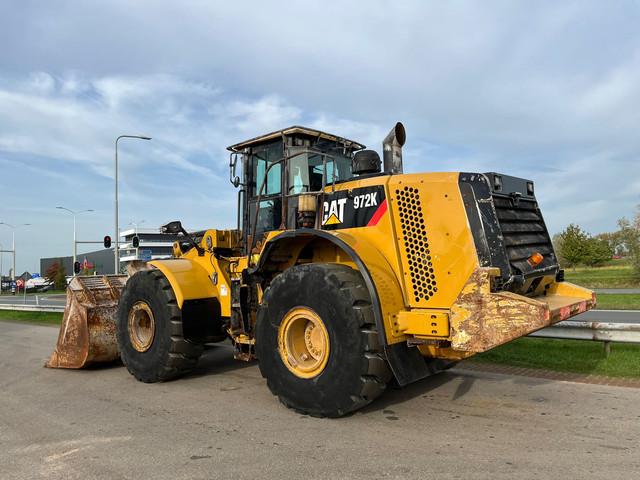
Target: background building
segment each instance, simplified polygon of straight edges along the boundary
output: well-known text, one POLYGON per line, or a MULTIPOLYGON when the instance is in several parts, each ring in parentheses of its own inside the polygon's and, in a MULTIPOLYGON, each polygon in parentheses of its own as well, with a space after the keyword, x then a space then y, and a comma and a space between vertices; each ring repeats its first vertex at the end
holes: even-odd
MULTIPOLYGON (((86 263, 92 266, 92 269, 99 275, 110 274, 114 274, 114 254, 113 249, 102 249, 102 250, 85 253, 79 253, 76 260, 82 264, 86 263)), ((40 258, 40 272, 43 277, 51 265, 57 262, 61 262, 64 267, 65 272, 67 276, 73 275, 73 256, 57 256, 59 257, 40 258)))
POLYGON ((132 229, 121 232, 120 255, 120 260, 121 264, 135 260, 147 261, 157 259, 167 258, 172 256, 172 243, 178 239, 177 235, 159 233, 158 229, 139 229, 132 229), (133 248, 133 238, 137 235, 139 239, 139 244, 138 248, 133 248))
MULTIPOLYGON (((133 238, 136 234, 135 228, 121 232, 120 255, 121 271, 123 272, 127 263, 134 260, 146 261, 172 257, 172 244, 179 236, 160 233, 158 229, 137 229, 137 235, 140 242, 137 248, 133 247, 133 238)), ((86 253, 79 253, 76 260, 83 265, 88 266, 90 271, 98 275, 114 274, 114 249, 110 248, 86 253)), ((73 275, 73 256, 58 256, 40 259, 40 272, 43 276, 55 262, 61 262, 64 267, 67 276, 73 275)))

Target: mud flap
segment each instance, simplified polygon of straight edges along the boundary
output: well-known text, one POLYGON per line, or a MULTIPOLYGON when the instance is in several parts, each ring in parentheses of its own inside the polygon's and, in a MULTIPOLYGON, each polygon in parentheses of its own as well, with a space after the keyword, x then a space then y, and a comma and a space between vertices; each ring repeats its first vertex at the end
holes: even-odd
POLYGON ((435 373, 430 370, 422 355, 416 347, 410 347, 404 342, 385 346, 384 351, 390 367, 399 386, 404 386, 427 377, 435 373))
POLYGON ((113 361, 119 358, 116 336, 116 316, 118 301, 127 278, 127 275, 109 275, 107 276, 84 276, 74 277, 67 289, 67 301, 61 326, 55 350, 45 366, 51 368, 65 368, 78 369, 92 363, 113 361))

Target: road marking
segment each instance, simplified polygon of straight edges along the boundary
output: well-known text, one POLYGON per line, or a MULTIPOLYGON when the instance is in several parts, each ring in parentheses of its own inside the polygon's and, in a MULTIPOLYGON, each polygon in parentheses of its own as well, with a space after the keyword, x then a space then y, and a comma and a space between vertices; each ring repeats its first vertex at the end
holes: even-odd
POLYGON ((51 462, 56 461, 62 458, 82 450, 90 447, 88 446, 84 446, 86 447, 76 448, 60 453, 53 454, 46 457, 45 460, 47 462, 51 462))

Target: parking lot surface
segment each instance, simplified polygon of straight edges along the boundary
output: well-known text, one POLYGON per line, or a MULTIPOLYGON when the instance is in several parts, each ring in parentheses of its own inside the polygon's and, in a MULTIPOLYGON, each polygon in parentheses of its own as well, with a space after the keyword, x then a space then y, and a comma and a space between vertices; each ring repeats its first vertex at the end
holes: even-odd
POLYGON ((140 479, 144 478, 165 479, 352 479, 436 478, 441 479, 636 478, 640 469, 640 389, 563 382, 456 369, 399 390, 391 390, 367 409, 340 420, 316 419, 287 410, 269 392, 256 364, 234 362, 230 346, 223 345, 207 350, 196 371, 188 377, 168 383, 150 385, 139 383, 120 366, 77 371, 44 369, 43 364, 55 345, 58 329, 0 321, 0 477, 4 479, 140 479))

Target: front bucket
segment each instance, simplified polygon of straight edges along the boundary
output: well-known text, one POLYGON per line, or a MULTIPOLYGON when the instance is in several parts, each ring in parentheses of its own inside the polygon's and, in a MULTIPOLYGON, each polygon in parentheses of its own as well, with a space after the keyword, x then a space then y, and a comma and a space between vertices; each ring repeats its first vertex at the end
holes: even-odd
POLYGON ((91 363, 113 361, 119 358, 116 336, 116 315, 119 298, 127 279, 127 275, 109 275, 105 276, 79 276, 73 278, 67 289, 67 300, 63 320, 55 350, 45 366, 52 368, 82 368, 91 363))

